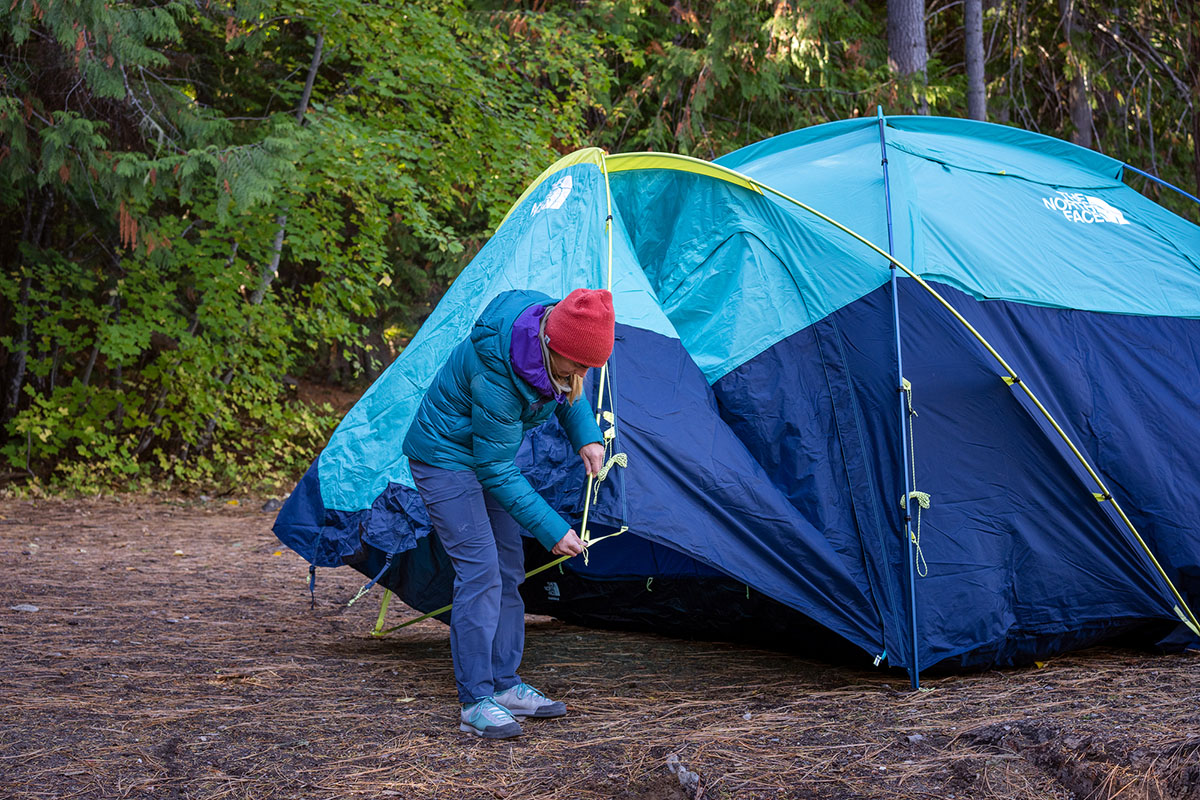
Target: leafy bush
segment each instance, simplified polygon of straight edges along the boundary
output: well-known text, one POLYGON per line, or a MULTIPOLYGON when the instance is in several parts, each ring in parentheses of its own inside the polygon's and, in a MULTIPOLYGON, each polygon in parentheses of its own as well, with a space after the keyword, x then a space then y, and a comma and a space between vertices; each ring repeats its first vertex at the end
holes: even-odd
MULTIPOLYGON (((157 485, 234 489, 295 480, 333 429, 333 413, 301 404, 289 390, 299 375, 360 384, 378 374, 532 178, 562 154, 589 144, 622 151, 652 148, 711 158, 752 141, 833 118, 910 111, 924 98, 934 113, 961 114, 965 92, 961 3, 928 3, 929 63, 924 76, 898 79, 887 65, 885 0, 594 0, 440 0, 405 2, 219 0, 197 3, 130 0, 17 1, 0 5, 0 366, 0 453, 14 471, 56 488, 94 489, 157 485)), ((1200 40, 1194 11, 1143 0, 1074 4, 1073 37, 1062 42, 1060 9, 1050 0, 987 6, 989 98, 995 119, 1059 135, 1070 134, 1068 85, 1086 74, 1098 148, 1189 182, 1200 117, 1186 88, 1198 83, 1200 40)))

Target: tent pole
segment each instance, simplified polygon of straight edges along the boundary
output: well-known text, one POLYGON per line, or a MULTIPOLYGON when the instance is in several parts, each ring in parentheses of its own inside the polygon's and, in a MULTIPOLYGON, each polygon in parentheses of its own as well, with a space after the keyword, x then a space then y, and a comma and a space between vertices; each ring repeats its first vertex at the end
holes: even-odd
MULTIPOLYGON (((918 274, 874 243, 844 225, 806 204, 769 185, 755 181, 735 171, 702 162, 716 169, 716 173, 729 175, 732 183, 743 179, 751 190, 771 194, 823 220, 886 259, 935 299, 995 360, 1005 374, 1000 376, 1009 387, 1017 386, 1052 427, 1100 490, 1091 492, 1097 502, 1110 502, 1125 526, 1145 554, 1150 564, 1160 577, 1177 604, 1171 611, 1192 630, 1200 636, 1200 622, 1132 522, 1128 517, 1095 469, 1030 388, 991 344, 952 304, 918 274)), ((674 154, 655 154, 659 157, 685 161, 699 161, 690 157, 674 154)))
MULTIPOLYGON (((903 520, 904 534, 908 549, 910 601, 911 643, 910 681, 914 690, 920 689, 917 626, 916 582, 915 557, 911 527, 911 493, 907 427, 909 423, 907 414, 908 400, 903 371, 898 300, 897 269, 895 263, 889 263, 897 371, 897 395, 899 402, 900 435, 902 460, 901 469, 904 476, 903 520)), ((881 106, 877 106, 877 115, 883 176, 888 240, 888 255, 895 256, 887 153, 885 135, 885 120, 881 106)))
POLYGON ((381 602, 380 608, 375 627, 372 633, 373 636, 380 636, 384 626, 388 608, 392 594, 392 590, 386 589, 381 602))
POLYGON ((918 274, 866 238, 813 208, 766 184, 756 184, 759 188, 799 207, 834 226, 885 258, 933 297, 995 360, 1005 374, 1000 376, 1006 385, 1018 387, 1036 408, 1095 483, 1099 491, 1092 491, 1093 499, 1099 502, 1110 502, 1125 526, 1145 554, 1150 564, 1161 578, 1178 605, 1171 611, 1200 637, 1200 622, 1132 522, 1128 517, 1095 469, 1025 381, 1021 379, 1012 367, 981 333, 947 300, 918 274))
POLYGON ((1168 182, 1163 180, 1152 174, 1139 169, 1128 164, 1123 164, 1123 168, 1149 179, 1176 192, 1200 205, 1200 199, 1193 195, 1168 182))

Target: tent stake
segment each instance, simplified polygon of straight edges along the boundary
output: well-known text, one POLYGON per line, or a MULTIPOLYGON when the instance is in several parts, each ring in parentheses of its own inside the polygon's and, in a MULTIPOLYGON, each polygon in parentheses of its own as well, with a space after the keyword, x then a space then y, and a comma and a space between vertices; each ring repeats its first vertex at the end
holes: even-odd
MULTIPOLYGON (((387 596, 391 594, 390 589, 385 597, 385 604, 382 610, 375 629, 370 635, 377 637, 385 636, 393 632, 412 625, 440 615, 452 609, 452 603, 395 626, 382 630, 383 612, 386 608, 387 596)), ((534 576, 566 561, 576 556, 562 556, 526 573, 526 578, 534 576)), ((623 527, 616 531, 590 540, 584 547, 587 549, 599 542, 618 535, 626 531, 628 527, 623 527)))
POLYGON ((390 599, 392 595, 392 591, 388 588, 384 593, 381 603, 380 608, 375 627, 372 633, 373 636, 379 636, 383 628, 390 599))

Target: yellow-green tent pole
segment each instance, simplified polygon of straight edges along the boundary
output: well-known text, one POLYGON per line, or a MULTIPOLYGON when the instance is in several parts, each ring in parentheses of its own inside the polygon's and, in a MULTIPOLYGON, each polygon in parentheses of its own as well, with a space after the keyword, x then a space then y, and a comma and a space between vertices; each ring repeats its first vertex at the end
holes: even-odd
POLYGON ((821 219, 874 251, 914 280, 937 300, 993 357, 1007 374, 1002 378, 1008 386, 1018 385, 1063 441, 1099 488, 1093 495, 1100 502, 1111 502, 1115 511, 1166 584, 1178 604, 1173 611, 1195 634, 1200 635, 1200 623, 1139 532, 1093 467, 1069 436, 1032 390, 978 330, 927 282, 893 256, 853 230, 789 195, 734 170, 687 156, 661 153, 633 153, 606 156, 605 169, 610 172, 645 169, 669 169, 704 175, 750 189, 761 194, 769 193, 821 219))
POLYGON ((947 300, 922 278, 891 255, 857 233, 804 203, 764 184, 758 184, 761 188, 787 201, 827 222, 873 250, 912 278, 954 316, 994 358, 1008 374, 1003 378, 1009 386, 1018 385, 1054 429, 1101 490, 1093 496, 1101 502, 1111 502, 1114 509, 1136 540, 1168 587, 1178 604, 1173 612, 1195 633, 1200 636, 1200 624, 1182 596, 1173 584, 1158 560, 1101 478, 1069 436, 1030 388, 986 339, 947 300))

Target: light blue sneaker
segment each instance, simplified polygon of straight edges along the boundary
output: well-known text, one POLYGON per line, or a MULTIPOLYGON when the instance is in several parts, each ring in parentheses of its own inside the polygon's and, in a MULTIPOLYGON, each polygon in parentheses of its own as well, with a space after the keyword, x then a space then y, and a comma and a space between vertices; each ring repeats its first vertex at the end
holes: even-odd
POLYGON ((521 683, 493 696, 495 701, 508 710, 514 718, 521 719, 528 717, 543 718, 551 718, 564 716, 567 712, 565 703, 557 701, 551 701, 540 691, 526 683, 521 683))
POLYGON ((508 709, 498 703, 490 696, 472 704, 463 705, 460 714, 460 730, 480 737, 492 739, 503 739, 518 736, 523 733, 522 728, 508 709))

